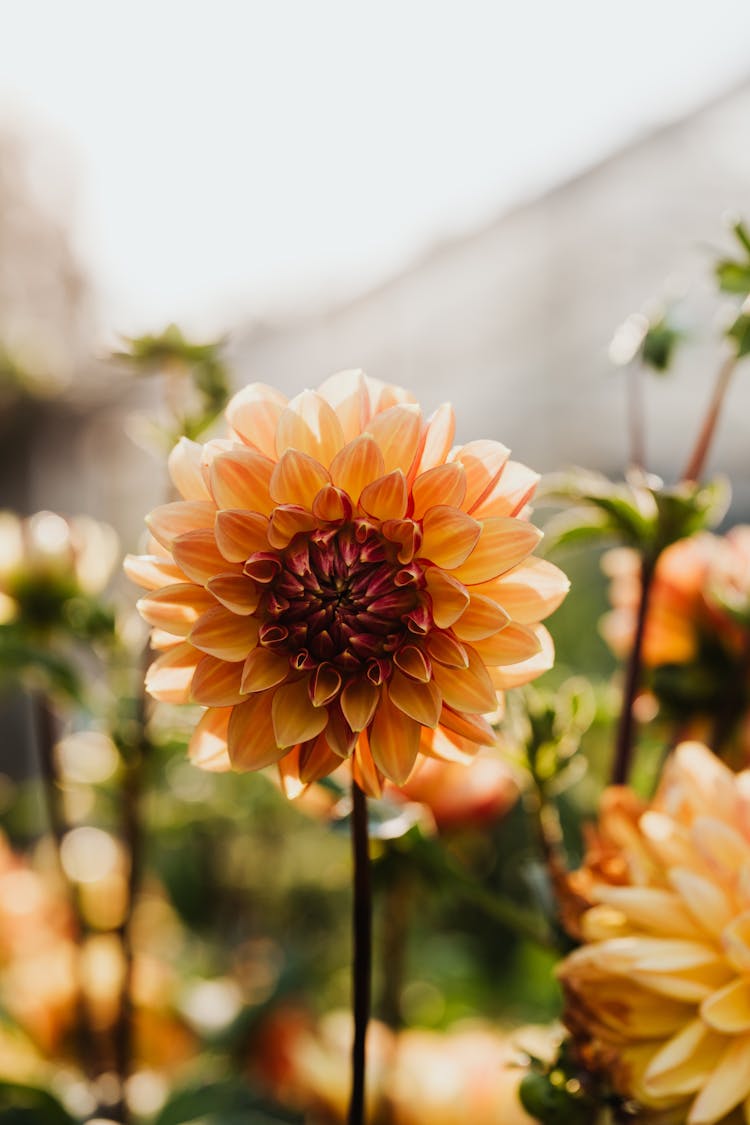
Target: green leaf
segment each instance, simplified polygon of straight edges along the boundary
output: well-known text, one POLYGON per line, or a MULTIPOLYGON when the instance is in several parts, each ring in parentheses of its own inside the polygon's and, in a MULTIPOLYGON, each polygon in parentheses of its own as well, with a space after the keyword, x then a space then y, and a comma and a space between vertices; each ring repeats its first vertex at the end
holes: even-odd
POLYGON ((190 1087, 177 1092, 162 1109, 153 1125, 182 1125, 200 1118, 214 1125, 231 1125, 250 1122, 254 1125, 304 1125, 301 1116, 260 1097, 241 1081, 231 1079, 223 1082, 190 1087))
POLYGON ((676 349, 684 338, 684 333, 669 322, 665 316, 650 324, 644 337, 640 351, 641 362, 646 366, 661 374, 667 371, 673 360, 676 349))
POLYGON ((716 274, 720 289, 724 292, 745 297, 750 293, 750 263, 746 264, 727 259, 719 262, 716 267, 716 274))
POLYGON ((750 353, 750 312, 742 312, 727 331, 727 336, 734 341, 737 351, 738 358, 742 358, 750 353))
POLYGON ((76 1125, 74 1118, 67 1112, 57 1099, 45 1090, 38 1088, 0 1080, 0 1124, 5 1125, 76 1125))

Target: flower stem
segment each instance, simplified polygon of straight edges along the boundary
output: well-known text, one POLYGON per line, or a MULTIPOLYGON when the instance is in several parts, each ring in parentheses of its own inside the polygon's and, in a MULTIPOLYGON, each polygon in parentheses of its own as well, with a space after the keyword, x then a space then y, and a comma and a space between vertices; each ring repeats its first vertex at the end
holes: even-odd
POLYGON ((682 479, 686 481, 698 481, 703 471, 713 438, 725 397, 738 361, 738 355, 733 351, 725 358, 718 371, 710 403, 693 451, 683 473, 682 479))
POLYGON ((636 360, 630 366, 627 373, 627 389, 630 441, 630 465, 632 469, 645 471, 645 430, 643 392, 643 368, 636 360))
POLYGON ((354 866, 353 927, 353 994, 354 1034, 352 1054, 352 1084, 347 1125, 365 1125, 365 1049, 370 1010, 372 947, 372 900, 367 805, 366 795, 354 781, 352 787, 352 846, 354 866))
POLYGON ((655 565, 653 561, 643 558, 641 564, 641 581, 635 633, 626 671, 626 676, 622 704, 617 733, 615 754, 611 778, 611 784, 616 785, 627 784, 629 776, 634 746, 636 725, 634 711, 634 704, 641 677, 642 653, 649 600, 655 565))

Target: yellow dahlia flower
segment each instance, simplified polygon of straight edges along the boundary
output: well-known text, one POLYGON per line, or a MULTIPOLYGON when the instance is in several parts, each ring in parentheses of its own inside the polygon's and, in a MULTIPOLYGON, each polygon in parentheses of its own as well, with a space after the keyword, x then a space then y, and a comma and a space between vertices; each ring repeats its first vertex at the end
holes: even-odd
POLYGON ((384 777, 404 783, 420 753, 460 759, 494 738, 484 715, 498 708, 498 690, 532 679, 552 664, 550 637, 540 623, 564 598, 568 582, 555 566, 530 556, 542 534, 523 516, 538 475, 508 459, 508 450, 496 441, 478 441, 452 449, 455 415, 447 404, 426 421, 407 391, 347 371, 290 400, 260 383, 243 388, 227 406, 230 438, 201 445, 182 439, 170 457, 171 476, 183 499, 156 509, 148 519, 156 553, 127 560, 130 576, 152 591, 138 603, 143 617, 155 627, 154 645, 164 650, 147 673, 147 689, 157 699, 174 703, 191 701, 208 707, 190 744, 193 761, 208 768, 260 769, 278 761, 289 794, 330 772, 350 758, 355 779, 369 794, 379 794, 384 777))
POLYGON ((590 898, 596 903, 581 919, 584 944, 558 967, 566 996, 565 1020, 582 1047, 583 1056, 608 1072, 619 1092, 640 1102, 648 1115, 669 1109, 669 1120, 696 1125, 714 1125, 740 1106, 750 1121, 750 771, 734 774, 700 743, 683 743, 675 752, 666 769, 656 798, 636 820, 624 815, 615 801, 604 834, 622 858, 615 883, 601 882, 590 888, 590 898))

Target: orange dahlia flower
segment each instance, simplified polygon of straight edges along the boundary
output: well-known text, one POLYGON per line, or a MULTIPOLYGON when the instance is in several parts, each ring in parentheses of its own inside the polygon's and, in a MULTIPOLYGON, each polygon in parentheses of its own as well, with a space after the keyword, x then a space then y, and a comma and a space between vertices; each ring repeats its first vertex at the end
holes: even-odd
POLYGON ((538 478, 528 468, 508 460, 508 450, 496 441, 478 441, 453 449, 454 414, 447 404, 426 421, 407 391, 346 371, 290 400, 260 383, 243 388, 227 406, 230 438, 199 445, 183 439, 170 456, 170 474, 183 499, 156 509, 148 518, 156 553, 127 560, 128 573, 151 592, 138 603, 143 617, 155 627, 154 645, 164 650, 147 673, 147 689, 156 699, 176 703, 192 701, 207 707, 190 744, 192 760, 207 768, 259 769, 277 762, 290 795, 351 758, 354 777, 366 793, 379 794, 384 777, 403 784, 421 753, 456 759, 494 740, 484 715, 498 708, 498 690, 532 679, 553 663, 550 638, 540 622, 564 598, 568 583, 557 567, 530 556, 542 535, 523 515, 538 478))

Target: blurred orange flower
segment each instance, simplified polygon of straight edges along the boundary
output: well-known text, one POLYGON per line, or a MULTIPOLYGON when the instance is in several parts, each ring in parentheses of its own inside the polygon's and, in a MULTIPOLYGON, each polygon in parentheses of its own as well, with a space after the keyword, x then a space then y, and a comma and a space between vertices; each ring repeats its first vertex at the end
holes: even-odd
POLYGON ((478 441, 452 449, 454 418, 451 406, 442 406, 427 422, 407 391, 346 371, 289 401, 274 389, 255 383, 238 393, 226 408, 231 437, 201 446, 183 439, 170 456, 171 476, 183 499, 154 510, 148 521, 155 542, 154 555, 128 559, 128 573, 151 592, 138 603, 142 614, 155 630, 154 645, 164 650, 148 671, 147 688, 156 699, 173 703, 195 702, 207 707, 191 742, 191 758, 204 768, 254 770, 277 763, 289 796, 351 759, 354 778, 371 796, 381 793, 384 777, 402 785, 420 755, 464 759, 495 739, 485 716, 498 708, 498 690, 531 680, 553 663, 552 644, 540 621, 560 603, 569 584, 557 567, 530 556, 542 534, 523 517, 538 475, 509 459, 508 450, 496 441, 478 441))
POLYGON ((618 801, 611 803, 603 835, 611 849, 620 853, 614 881, 592 882, 588 895, 596 904, 580 919, 584 943, 558 967, 566 995, 565 1019, 586 1057, 609 1074, 619 1092, 650 1110, 672 1109, 687 1125, 713 1125, 743 1103, 746 1117, 750 1109, 750 771, 734 774, 701 743, 682 743, 668 763, 655 799, 636 820, 618 801))
POLYGON ((419 763, 406 783, 398 788, 388 790, 429 808, 439 832, 484 825, 501 818, 507 813, 519 796, 519 787, 509 767, 497 758, 481 755, 475 758, 467 765, 430 758, 425 758, 419 763))

